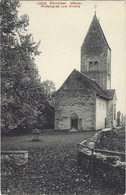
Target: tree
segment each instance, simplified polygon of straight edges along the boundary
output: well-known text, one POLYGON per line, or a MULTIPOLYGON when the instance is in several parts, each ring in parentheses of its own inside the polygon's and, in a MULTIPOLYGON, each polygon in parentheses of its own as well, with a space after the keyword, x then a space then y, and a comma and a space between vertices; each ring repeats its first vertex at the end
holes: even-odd
MULTIPOLYGON (((24 15, 18 18, 18 9, 20 5, 19 1, 15 1, 7 0, 6 1, 2 0, 0 3, 0 9, 1 21, 0 19, 1 27, 1 67, 2 73, 1 75, 2 79, 1 84, 2 88, 1 92, 2 96, 1 106, 2 118, 1 116, 2 122, 2 129, 3 131, 7 130, 11 130, 17 128, 31 128, 37 125, 39 118, 40 113, 39 108, 41 104, 44 106, 46 101, 44 94, 43 89, 38 72, 36 65, 35 66, 34 56, 40 54, 39 50, 38 52, 39 43, 36 44, 33 40, 32 34, 27 33, 27 27, 29 23, 29 19, 27 15, 24 15)), ((44 120, 44 114, 43 116, 43 122, 44 120)))
POLYGON ((52 96, 53 94, 56 90, 54 82, 50 80, 47 80, 42 82, 45 98, 46 96, 46 100, 50 103, 48 104, 51 104, 52 106, 53 102, 52 96))
POLYGON ((53 129, 54 127, 54 101, 52 96, 55 91, 56 91, 55 84, 54 85, 53 81, 49 80, 45 80, 47 81, 43 81, 42 84, 44 95, 44 96, 46 100, 44 106, 42 105, 44 104, 40 104, 39 110, 40 112, 40 114, 39 123, 41 127, 42 123, 43 123, 43 126, 44 129, 53 129), (45 120, 44 124, 43 121, 43 115, 45 120))

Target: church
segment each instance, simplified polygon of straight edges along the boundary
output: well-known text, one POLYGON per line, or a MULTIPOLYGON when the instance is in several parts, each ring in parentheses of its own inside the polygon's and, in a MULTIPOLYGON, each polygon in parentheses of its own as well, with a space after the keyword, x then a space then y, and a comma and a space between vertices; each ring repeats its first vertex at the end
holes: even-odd
POLYGON ((78 70, 74 69, 59 89, 54 93, 55 105, 55 130, 68 130, 75 129, 79 131, 86 130, 99 130, 105 128, 112 127, 116 127, 116 100, 117 100, 116 96, 115 89, 111 89, 111 49, 106 39, 100 24, 95 13, 94 15, 86 36, 82 44, 81 49, 81 62, 80 73, 78 70))

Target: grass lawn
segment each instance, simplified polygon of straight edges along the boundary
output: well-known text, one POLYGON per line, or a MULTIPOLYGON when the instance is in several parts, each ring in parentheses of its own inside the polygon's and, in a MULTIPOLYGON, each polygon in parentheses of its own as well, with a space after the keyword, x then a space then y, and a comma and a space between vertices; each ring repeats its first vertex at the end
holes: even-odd
POLYGON ((40 142, 31 142, 33 135, 24 135, 7 137, 3 136, 1 139, 2 150, 29 150, 29 160, 26 168, 22 171, 18 169, 14 171, 12 175, 8 176, 2 176, 1 186, 2 194, 23 195, 76 195, 74 194, 81 195, 121 195, 120 190, 115 187, 105 184, 99 179, 93 178, 85 172, 87 170, 81 170, 77 165, 77 144, 84 140, 89 140, 96 132, 70 132, 72 133, 64 132, 44 132, 39 136, 40 142))

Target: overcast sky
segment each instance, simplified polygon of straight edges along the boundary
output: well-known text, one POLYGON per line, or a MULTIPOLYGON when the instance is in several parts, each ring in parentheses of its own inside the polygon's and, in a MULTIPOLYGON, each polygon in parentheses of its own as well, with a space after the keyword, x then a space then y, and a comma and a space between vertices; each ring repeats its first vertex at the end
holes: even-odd
MULTIPOLYGON (((126 114, 126 3, 123 1, 92 1, 75 1, 76 2, 80 2, 81 4, 80 8, 69 8, 70 2, 75 2, 73 1, 67 1, 67 8, 44 8, 37 4, 37 1, 21 1, 20 14, 28 14, 30 21, 29 30, 33 35, 35 42, 41 40, 41 44, 39 50, 42 52, 39 57, 36 57, 36 64, 39 70, 39 72, 42 81, 47 79, 52 80, 55 84, 57 90, 75 67, 78 70, 80 70, 80 48, 88 29, 93 17, 95 8, 94 7, 95 3, 97 5, 96 14, 99 20, 104 33, 110 47, 112 51, 111 68, 112 72, 112 78, 111 80, 112 88, 116 89, 117 99, 117 109, 126 114)), ((62 2, 60 1, 54 1, 57 2, 62 2)), ((46 3, 49 5, 49 2, 46 3)))

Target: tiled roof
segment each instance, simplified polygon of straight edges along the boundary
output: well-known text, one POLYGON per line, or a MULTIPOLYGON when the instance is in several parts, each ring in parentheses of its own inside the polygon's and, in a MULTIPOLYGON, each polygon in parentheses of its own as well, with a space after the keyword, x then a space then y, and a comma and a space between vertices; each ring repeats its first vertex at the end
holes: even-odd
POLYGON ((101 88, 94 80, 90 78, 86 75, 82 73, 75 69, 74 69, 70 75, 68 77, 61 87, 52 95, 54 96, 58 93, 63 86, 64 84, 68 79, 71 74, 75 74, 75 76, 78 75, 84 83, 87 83, 87 85, 94 89, 96 91, 96 95, 97 95, 106 99, 110 99, 109 98, 105 92, 101 88))
POLYGON ((100 33, 96 34, 95 33, 95 37, 97 34, 96 40, 98 40, 99 42, 97 42, 97 48, 99 46, 100 48, 101 43, 100 43, 100 37, 102 41, 102 45, 103 44, 103 40, 104 41, 108 48, 111 50, 111 49, 108 43, 103 31, 99 22, 99 20, 98 20, 96 15, 94 15, 94 16, 91 23, 87 33, 83 42, 82 47, 84 43, 88 45, 89 45, 89 41, 92 45, 92 41, 91 36, 88 35, 91 35, 93 36, 93 40, 94 39, 94 35, 92 35, 92 30, 92 28, 96 27, 95 28, 95 30, 100 33))
POLYGON ((110 50, 110 47, 105 36, 100 24, 95 14, 94 16, 94 20, 96 20, 99 27, 103 36, 106 43, 110 50))
POLYGON ((76 73, 80 75, 83 81, 88 83, 91 87, 92 88, 96 91, 97 95, 98 95, 104 98, 109 99, 109 97, 107 95, 95 81, 84 74, 80 72, 75 69, 73 70, 77 72, 76 73))

